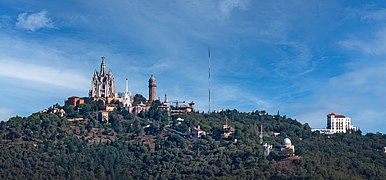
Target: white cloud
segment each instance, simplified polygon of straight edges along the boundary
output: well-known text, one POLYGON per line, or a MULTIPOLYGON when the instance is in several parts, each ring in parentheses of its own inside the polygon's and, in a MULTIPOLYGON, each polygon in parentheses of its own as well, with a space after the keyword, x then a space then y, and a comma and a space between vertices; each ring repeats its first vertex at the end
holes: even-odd
POLYGON ((11 78, 27 82, 31 82, 43 84, 61 88, 72 89, 87 89, 89 82, 89 80, 78 73, 70 70, 51 66, 45 66, 36 64, 32 64, 24 62, 19 61, 14 59, 4 58, 0 58, 0 64, 3 64, 0 68, 0 77, 11 78))
POLYGON ((52 21, 47 15, 47 11, 44 10, 40 11, 40 12, 28 15, 27 13, 22 13, 18 15, 16 26, 20 28, 32 31, 35 31, 44 28, 53 28, 54 26, 53 22, 52 21))
POLYGON ((335 77, 330 78, 323 82, 316 82, 308 84, 309 88, 315 88, 314 92, 314 96, 308 97, 287 105, 284 109, 289 112, 292 112, 296 118, 302 122, 307 122, 313 127, 318 128, 325 127, 326 114, 333 112, 343 114, 352 118, 353 125, 360 127, 362 131, 368 132, 373 131, 377 131, 386 126, 384 119, 386 115, 383 104, 386 104, 386 99, 384 95, 386 92, 384 85, 386 81, 386 63, 380 63, 363 65, 362 62, 356 61, 357 65, 353 66, 355 68, 345 68, 348 72, 335 77))
POLYGON ((233 10, 237 9, 241 10, 245 10, 246 9, 247 1, 245 0, 224 0, 220 2, 219 6, 221 13, 225 15, 229 15, 233 10))
POLYGON ((386 9, 379 9, 379 10, 362 13, 364 14, 361 16, 361 20, 377 20, 375 21, 384 20, 386 17, 386 9))
POLYGON ((340 41, 337 43, 343 47, 354 51, 358 51, 365 54, 370 55, 382 55, 386 54, 386 36, 385 31, 386 33, 386 27, 383 27, 383 28, 374 33, 373 37, 367 38, 361 38, 363 39, 353 38, 349 39, 340 41))
POLYGON ((273 67, 276 74, 282 77, 286 78, 290 78, 292 79, 297 78, 313 71, 316 66, 321 59, 316 59, 313 54, 309 47, 304 44, 293 42, 285 42, 276 44, 278 53, 277 52, 278 58, 277 62, 273 61, 273 67))

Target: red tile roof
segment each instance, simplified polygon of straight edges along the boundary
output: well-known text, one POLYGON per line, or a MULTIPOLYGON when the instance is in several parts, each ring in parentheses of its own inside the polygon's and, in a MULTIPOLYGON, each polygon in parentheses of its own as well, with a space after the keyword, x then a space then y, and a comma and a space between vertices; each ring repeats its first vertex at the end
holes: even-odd
POLYGON ((343 115, 337 115, 332 112, 333 113, 328 114, 327 117, 330 118, 331 118, 332 114, 335 118, 347 118, 343 115))

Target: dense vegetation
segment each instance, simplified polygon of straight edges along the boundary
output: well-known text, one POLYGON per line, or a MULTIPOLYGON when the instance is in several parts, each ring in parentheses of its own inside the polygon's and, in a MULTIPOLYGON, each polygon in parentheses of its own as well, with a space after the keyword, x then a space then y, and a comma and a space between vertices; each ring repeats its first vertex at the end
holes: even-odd
POLYGON ((47 179, 72 179, 76 178, 89 179, 93 178, 102 179, 158 179, 162 178, 183 179, 211 179, 216 178, 233 179, 296 179, 300 178, 315 179, 386 179, 386 154, 382 151, 386 143, 386 135, 372 133, 363 135, 359 132, 326 136, 318 133, 311 133, 309 126, 280 115, 270 115, 264 111, 245 113, 234 110, 227 110, 211 114, 197 112, 169 117, 166 112, 162 112, 154 105, 148 112, 137 115, 130 114, 125 110, 119 109, 109 114, 110 123, 98 122, 95 110, 103 108, 101 102, 94 102, 90 104, 84 104, 77 110, 67 107, 63 107, 69 117, 84 117, 83 121, 69 122, 66 117, 60 117, 60 113, 52 113, 54 108, 62 108, 57 105, 42 113, 36 113, 28 117, 14 117, 0 125, 1 142, 0 149, 0 179, 47 179), (284 138, 289 137, 295 146, 297 158, 283 156, 282 152, 272 152, 270 156, 264 158, 262 147, 259 142, 260 125, 263 125, 264 141, 275 146, 279 146, 284 138), (207 136, 200 139, 185 137, 167 130, 168 126, 182 132, 188 132, 189 127, 198 125, 207 132, 207 136), (228 139, 222 139, 223 127, 226 118, 229 125, 235 128, 234 134, 228 139), (177 127, 176 123, 177 116, 185 119, 184 123, 177 127), (271 132, 280 132, 280 136, 271 136, 271 132))

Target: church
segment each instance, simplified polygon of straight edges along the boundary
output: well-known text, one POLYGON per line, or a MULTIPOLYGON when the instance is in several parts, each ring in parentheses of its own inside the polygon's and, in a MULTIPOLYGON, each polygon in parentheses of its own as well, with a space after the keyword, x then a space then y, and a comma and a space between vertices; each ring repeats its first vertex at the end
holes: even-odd
MULTIPOLYGON (((157 101, 156 89, 157 85, 155 76, 151 75, 148 81, 148 88, 149 95, 146 103, 142 103, 142 102, 134 104, 134 98, 129 91, 128 84, 128 80, 126 77, 126 88, 125 92, 119 93, 115 90, 115 82, 114 77, 111 70, 108 71, 106 70, 105 57, 100 58, 102 61, 100 65, 100 71, 95 70, 92 79, 91 84, 91 88, 88 93, 88 97, 81 98, 76 96, 69 97, 65 102, 65 105, 68 106, 77 107, 82 104, 87 103, 94 101, 103 100, 105 107, 105 111, 112 111, 118 107, 123 108, 127 110, 131 113, 139 113, 143 111, 148 111, 151 106, 153 102, 157 101)), ((192 112, 194 103, 193 102, 189 103, 189 106, 184 105, 178 106, 178 101, 168 101, 165 93, 165 101, 160 104, 158 108, 165 110, 171 113, 175 111, 179 113, 192 112), (171 110, 171 103, 177 102, 175 110, 171 110)))
MULTIPOLYGON (((111 70, 108 71, 106 70, 105 57, 102 57, 102 61, 100 67, 100 71, 95 70, 93 76, 91 83, 91 90, 89 91, 89 95, 88 99, 93 100, 103 100, 106 105, 106 110, 108 109, 109 105, 112 101, 119 101, 123 106, 126 109, 130 112, 134 112, 138 113, 142 111, 146 111, 150 108, 150 104, 156 100, 156 79, 152 74, 149 80, 149 98, 147 104, 143 104, 141 103, 135 106, 133 104, 134 99, 129 91, 128 86, 128 80, 126 77, 126 88, 125 92, 121 93, 116 93, 114 84, 115 84, 113 75, 111 70)), ((114 109, 114 107, 111 108, 114 109)))
POLYGON ((89 97, 98 99, 101 98, 113 98, 117 97, 117 93, 115 91, 114 82, 114 78, 111 71, 106 72, 106 66, 104 62, 104 57, 102 57, 102 62, 100 66, 100 73, 95 70, 93 75, 92 82, 92 87, 90 91, 89 92, 89 97))

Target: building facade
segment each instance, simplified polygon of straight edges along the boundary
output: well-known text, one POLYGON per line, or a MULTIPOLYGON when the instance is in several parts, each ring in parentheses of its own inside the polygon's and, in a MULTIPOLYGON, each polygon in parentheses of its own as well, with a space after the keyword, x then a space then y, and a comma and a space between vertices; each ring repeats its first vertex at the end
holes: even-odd
POLYGON ((102 57, 102 62, 100 66, 100 73, 95 70, 92 81, 92 87, 90 91, 89 92, 89 97, 92 98, 115 98, 116 94, 114 84, 114 78, 112 74, 111 70, 107 72, 106 70, 106 66, 104 62, 105 57, 102 57))
POLYGON ((69 97, 65 102, 65 106, 69 106, 76 107, 80 105, 85 103, 84 99, 82 98, 80 98, 76 96, 71 96, 73 97, 69 97))
POLYGON ((327 117, 327 127, 326 129, 318 128, 314 128, 310 130, 313 132, 318 131, 322 134, 326 134, 343 133, 347 133, 351 131, 352 130, 356 131, 357 129, 356 127, 352 125, 351 120, 352 119, 343 115, 336 114, 332 112, 333 113, 328 114, 327 117))
POLYGON ((355 128, 351 123, 351 118, 347 117, 343 115, 339 115, 335 114, 333 112, 327 115, 327 129, 329 129, 331 133, 346 133, 355 128))

